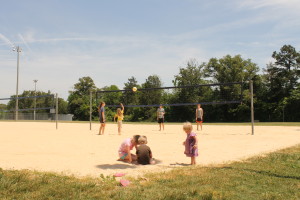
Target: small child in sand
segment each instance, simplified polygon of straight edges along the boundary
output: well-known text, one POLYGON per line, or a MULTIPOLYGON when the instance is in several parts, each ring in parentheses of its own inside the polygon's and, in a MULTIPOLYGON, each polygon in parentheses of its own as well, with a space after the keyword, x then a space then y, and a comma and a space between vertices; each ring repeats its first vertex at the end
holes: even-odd
POLYGON ((138 146, 136 150, 137 160, 138 164, 146 165, 149 164, 155 164, 154 160, 152 158, 152 153, 150 147, 146 145, 147 143, 147 137, 145 136, 141 136, 138 140, 139 145, 138 146))
POLYGON ((187 135, 186 139, 183 143, 184 146, 185 144, 185 149, 184 153, 185 153, 187 157, 191 157, 191 165, 195 165, 196 163, 196 159, 194 158, 198 156, 198 142, 196 133, 192 132, 192 130, 193 128, 191 123, 187 122, 183 124, 183 129, 187 135))
POLYGON ((134 161, 136 161, 136 155, 130 153, 134 146, 137 150, 138 139, 140 138, 140 135, 135 135, 131 138, 128 138, 123 141, 120 147, 118 152, 119 154, 119 161, 123 161, 131 163, 134 161))

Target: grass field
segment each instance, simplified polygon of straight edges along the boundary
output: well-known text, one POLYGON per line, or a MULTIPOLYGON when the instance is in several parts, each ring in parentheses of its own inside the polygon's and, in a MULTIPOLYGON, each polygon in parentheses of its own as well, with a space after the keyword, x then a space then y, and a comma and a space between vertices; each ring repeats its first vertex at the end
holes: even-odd
POLYGON ((300 145, 299 145, 263 156, 250 158, 243 162, 237 162, 226 165, 218 165, 206 167, 186 167, 162 173, 147 174, 143 177, 131 179, 132 184, 125 188, 120 186, 117 180, 110 176, 99 176, 99 178, 78 178, 58 175, 53 173, 45 173, 23 170, 19 171, 7 170, 0 170, 0 198, 5 200, 18 199, 56 199, 111 199, 126 200, 153 199, 157 200, 162 199, 170 200, 199 199, 236 199, 240 200, 247 199, 259 199, 274 200, 278 199, 287 200, 293 200, 300 199, 300 145))

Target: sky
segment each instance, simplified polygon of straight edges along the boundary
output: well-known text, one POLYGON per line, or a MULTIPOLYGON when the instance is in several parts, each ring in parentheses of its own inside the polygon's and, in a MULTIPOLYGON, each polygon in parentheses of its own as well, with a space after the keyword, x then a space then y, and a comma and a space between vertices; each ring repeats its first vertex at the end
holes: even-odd
POLYGON ((37 79, 37 90, 47 92, 58 93, 59 97, 67 99, 69 92, 81 77, 90 76, 98 88, 112 85, 116 85, 121 89, 131 76, 135 77, 141 85, 148 76, 156 74, 161 78, 164 86, 172 86, 172 82, 180 67, 185 67, 188 60, 195 59, 200 63, 208 62, 210 58, 221 58, 228 54, 233 56, 239 54, 245 59, 249 59, 258 65, 261 70, 269 63, 273 61, 271 56, 274 51, 279 51, 283 45, 288 44, 300 51, 300 0, 158 0, 46 0, 0 0, 0 98, 9 97, 16 94, 17 60, 17 53, 11 49, 13 45, 21 47, 19 77, 19 94, 26 90, 34 90, 34 84, 33 80, 37 79))

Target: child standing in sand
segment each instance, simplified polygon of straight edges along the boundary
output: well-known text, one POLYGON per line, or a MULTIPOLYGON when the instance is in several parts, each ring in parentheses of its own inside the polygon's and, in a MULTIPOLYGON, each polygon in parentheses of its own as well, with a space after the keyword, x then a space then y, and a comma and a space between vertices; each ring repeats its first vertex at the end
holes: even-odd
POLYGON ((117 111, 116 115, 114 117, 114 121, 115 121, 117 117, 118 129, 118 134, 121 135, 122 123, 122 121, 124 117, 123 113, 124 115, 124 107, 122 103, 120 104, 121 108, 118 108, 117 111))
POLYGON ((135 135, 131 138, 128 138, 123 141, 119 149, 119 160, 127 162, 132 163, 132 161, 136 161, 136 155, 130 153, 134 146, 137 150, 138 139, 140 138, 140 135, 135 135))
POLYGON ((103 135, 104 134, 105 126, 106 119, 105 118, 105 102, 101 102, 99 105, 98 109, 99 115, 100 127, 99 131, 99 135, 103 135))
POLYGON ((202 107, 201 109, 201 104, 199 104, 197 105, 196 114, 196 118, 197 130, 199 130, 198 126, 199 128, 199 124, 202 131, 203 116, 204 113, 202 107))
POLYGON ((193 128, 191 123, 187 122, 188 123, 184 123, 183 128, 183 129, 187 135, 186 139, 183 143, 184 146, 185 144, 185 149, 184 153, 185 153, 187 157, 191 157, 191 165, 195 165, 196 163, 196 159, 194 158, 198 156, 198 142, 196 133, 192 132, 192 130, 193 128))

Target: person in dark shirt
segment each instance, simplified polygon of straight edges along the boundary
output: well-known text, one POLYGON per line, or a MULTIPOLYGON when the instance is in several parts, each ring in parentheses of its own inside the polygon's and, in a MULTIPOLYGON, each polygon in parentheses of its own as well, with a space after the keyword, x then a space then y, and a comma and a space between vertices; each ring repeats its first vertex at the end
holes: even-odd
POLYGON ((139 144, 136 151, 137 158, 137 162, 140 164, 145 165, 150 164, 154 164, 154 160, 152 158, 152 153, 150 147, 146 145, 147 143, 147 137, 145 136, 141 136, 138 140, 138 144, 139 144))

